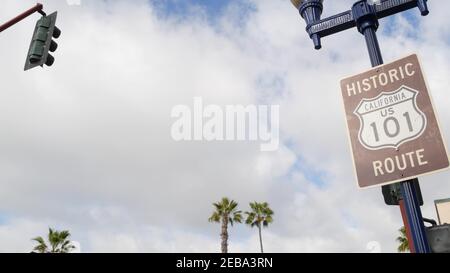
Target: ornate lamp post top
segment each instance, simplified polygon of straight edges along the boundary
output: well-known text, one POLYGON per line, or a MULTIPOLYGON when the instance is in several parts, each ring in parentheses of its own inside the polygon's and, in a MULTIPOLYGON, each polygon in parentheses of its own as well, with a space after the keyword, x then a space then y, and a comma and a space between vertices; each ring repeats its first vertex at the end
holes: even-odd
POLYGON ((321 18, 323 7, 323 0, 291 0, 291 3, 299 10, 300 14, 307 24, 306 30, 313 41, 315 49, 321 49, 321 38, 333 34, 352 28, 357 26, 361 32, 361 22, 366 21, 367 17, 371 17, 375 20, 382 18, 417 7, 423 16, 428 15, 429 12, 427 4, 427 0, 390 0, 370 1, 364 0, 358 1, 353 5, 351 10, 346 11, 324 19, 321 18))

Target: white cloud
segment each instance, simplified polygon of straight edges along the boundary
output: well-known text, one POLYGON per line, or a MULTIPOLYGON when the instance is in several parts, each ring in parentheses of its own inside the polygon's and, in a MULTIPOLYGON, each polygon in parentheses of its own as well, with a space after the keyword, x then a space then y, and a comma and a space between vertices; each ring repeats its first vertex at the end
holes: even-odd
MULTIPOLYGON (((4 53, 0 99, 0 188, 0 211, 5 211, 15 219, 0 225, 0 251, 30 251, 30 237, 45 233, 47 227, 53 225, 71 230, 74 238, 86 252, 106 251, 197 252, 219 251, 219 226, 207 222, 214 201, 225 195, 238 201, 246 210, 246 203, 255 200, 268 201, 276 212, 275 222, 264 234, 266 251, 296 251, 364 252, 368 242, 379 241, 383 251, 395 251, 396 230, 402 225, 398 208, 384 206, 380 190, 357 191, 353 175, 338 84, 340 78, 366 69, 369 64, 363 38, 356 30, 323 39, 324 50, 315 51, 304 30, 304 23, 288 1, 254 0, 256 11, 246 15, 246 24, 233 24, 236 15, 231 7, 217 26, 210 27, 202 14, 183 20, 158 18, 148 1, 85 1, 79 6, 69 6, 59 1, 45 1, 46 10, 59 10, 58 24, 62 31, 54 67, 21 72, 34 21, 30 18, 0 35, 0 50, 4 53), (170 136, 171 125, 170 110, 176 104, 191 104, 193 96, 202 96, 206 104, 245 104, 262 102, 280 105, 282 138, 288 143, 275 153, 260 153, 258 143, 174 142, 170 136), (324 174, 325 185, 319 185, 312 174, 324 174)), ((423 39, 413 39, 403 30, 398 35, 382 34, 380 39, 386 62, 411 52, 421 54, 448 144, 450 115, 445 97, 449 83, 448 42, 437 38, 449 36, 443 9, 430 2, 431 14, 415 28, 406 20, 388 21, 400 29, 423 29, 423 39)), ((449 196, 448 172, 421 179, 426 202, 425 215, 434 216, 432 200, 449 196)), ((259 251, 255 230, 237 226, 230 230, 230 251, 259 251)), ((4 1, 0 17, 7 18, 35 3, 33 1, 4 1)), ((328 1, 324 14, 328 15, 349 8, 353 1, 328 1)))
POLYGON ((0 225, 0 239, 1 245, 0 252, 31 252, 34 244, 31 239, 37 236, 36 232, 40 231, 45 230, 45 225, 38 223, 25 219, 15 219, 15 220, 6 224, 0 225))

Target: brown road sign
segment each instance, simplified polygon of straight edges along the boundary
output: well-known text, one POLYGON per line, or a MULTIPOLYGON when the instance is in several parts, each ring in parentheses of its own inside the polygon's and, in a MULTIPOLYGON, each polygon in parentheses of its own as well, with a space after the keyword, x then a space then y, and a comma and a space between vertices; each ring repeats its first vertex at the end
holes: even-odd
POLYGON ((373 186, 389 184, 413 178, 418 176, 445 169, 449 167, 449 159, 432 103, 417 55, 412 55, 391 63, 376 67, 366 72, 341 80, 341 86, 350 141, 356 175, 359 187, 364 188, 373 186))

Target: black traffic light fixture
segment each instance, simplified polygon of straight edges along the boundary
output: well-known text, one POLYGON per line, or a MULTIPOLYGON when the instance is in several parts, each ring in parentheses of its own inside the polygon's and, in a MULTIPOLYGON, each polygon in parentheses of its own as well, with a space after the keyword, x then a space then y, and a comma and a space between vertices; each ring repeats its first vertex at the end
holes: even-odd
POLYGON ((57 49, 58 45, 53 39, 53 38, 57 39, 61 33, 60 29, 55 26, 57 16, 57 12, 52 13, 52 14, 44 16, 37 21, 27 56, 25 65, 24 69, 25 71, 33 68, 37 66, 41 66, 45 65, 50 66, 54 63, 54 57, 48 52, 53 52, 57 49))
MULTIPOLYGON (((394 206, 398 206, 399 204, 399 200, 403 198, 401 193, 400 184, 396 183, 397 184, 393 184, 382 186, 382 193, 384 198, 385 204, 394 206)), ((418 179, 414 179, 410 181, 412 181, 414 190, 418 198, 418 200, 421 207, 424 203, 419 184, 418 179)))

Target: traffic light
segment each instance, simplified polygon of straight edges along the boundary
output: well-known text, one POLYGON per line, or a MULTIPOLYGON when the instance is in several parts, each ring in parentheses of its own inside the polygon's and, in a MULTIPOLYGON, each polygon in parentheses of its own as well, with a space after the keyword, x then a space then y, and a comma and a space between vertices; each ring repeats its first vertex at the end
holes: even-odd
POLYGON ((388 205, 399 205, 399 200, 402 198, 401 195, 400 185, 397 183, 395 184, 393 184, 382 186, 382 192, 384 199, 385 203, 388 205))
POLYGON ((51 14, 43 17, 37 21, 34 31, 29 50, 28 52, 24 69, 25 71, 33 68, 37 66, 41 66, 45 65, 50 66, 54 63, 54 57, 48 52, 53 52, 57 49, 58 45, 53 39, 53 38, 57 39, 61 33, 60 29, 55 26, 57 15, 57 11, 51 14))
MULTIPOLYGON (((399 200, 403 198, 401 193, 400 184, 396 183, 397 184, 393 184, 382 186, 382 193, 384 198, 385 204, 390 205, 399 205, 399 200)), ((425 203, 423 203, 423 198, 421 192, 419 183, 417 179, 413 179, 413 187, 419 201, 420 206, 421 206, 425 203)))

